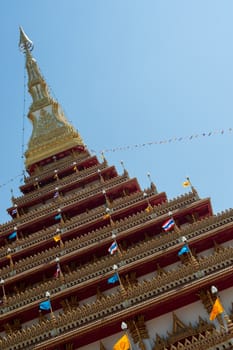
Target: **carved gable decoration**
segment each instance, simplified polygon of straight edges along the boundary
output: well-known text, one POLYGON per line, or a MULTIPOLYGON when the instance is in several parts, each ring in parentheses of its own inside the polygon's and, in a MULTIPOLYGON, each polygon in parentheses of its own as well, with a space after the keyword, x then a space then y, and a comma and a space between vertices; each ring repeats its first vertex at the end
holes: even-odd
POLYGON ((186 338, 184 343, 185 347, 186 349, 186 347, 191 345, 191 341, 190 341, 187 339, 186 338))
POLYGON ((185 348, 184 344, 183 344, 179 342, 178 342, 177 346, 177 350, 185 350, 185 348))
POLYGON ((156 333, 155 345, 154 349, 164 349, 164 347, 167 343, 166 340, 157 334, 156 333))
POLYGON ((187 326, 177 317, 175 313, 173 313, 173 334, 177 334, 178 332, 178 334, 182 333, 187 330, 187 326))

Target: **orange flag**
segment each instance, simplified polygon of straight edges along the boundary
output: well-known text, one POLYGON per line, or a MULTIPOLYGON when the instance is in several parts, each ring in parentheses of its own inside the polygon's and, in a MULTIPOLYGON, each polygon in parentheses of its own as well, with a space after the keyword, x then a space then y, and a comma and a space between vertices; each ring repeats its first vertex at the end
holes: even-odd
POLYGON ((105 215, 104 213, 103 219, 107 219, 110 218, 110 214, 106 213, 105 215))
POLYGON ((218 297, 215 302, 211 311, 209 319, 212 321, 216 318, 217 315, 221 314, 224 310, 224 309, 218 297))
POLYGON ((61 235, 59 234, 53 237, 53 238, 55 242, 57 242, 61 240, 61 235))
POLYGON ((113 350, 130 350, 130 342, 128 337, 126 334, 122 336, 115 344, 113 348, 113 350))

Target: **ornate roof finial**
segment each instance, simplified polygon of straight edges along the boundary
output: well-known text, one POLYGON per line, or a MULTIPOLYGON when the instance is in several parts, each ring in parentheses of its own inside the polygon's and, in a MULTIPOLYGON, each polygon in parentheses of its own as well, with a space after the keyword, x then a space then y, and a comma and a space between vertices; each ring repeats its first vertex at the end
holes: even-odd
POLYGON ((19 47, 22 52, 25 53, 28 51, 32 51, 34 46, 33 43, 27 36, 23 30, 21 26, 20 27, 20 36, 19 47))
POLYGON ((67 120, 61 107, 58 102, 51 97, 47 83, 41 73, 38 65, 31 53, 33 46, 33 42, 26 35, 20 26, 20 34, 19 49, 25 54, 26 68, 28 75, 28 90, 32 98, 32 103, 29 110, 28 116, 32 123, 33 128, 31 137, 29 141, 27 150, 25 153, 25 164, 28 171, 40 162, 48 158, 52 159, 58 154, 63 152, 80 146, 84 148, 84 144, 78 132, 67 120))

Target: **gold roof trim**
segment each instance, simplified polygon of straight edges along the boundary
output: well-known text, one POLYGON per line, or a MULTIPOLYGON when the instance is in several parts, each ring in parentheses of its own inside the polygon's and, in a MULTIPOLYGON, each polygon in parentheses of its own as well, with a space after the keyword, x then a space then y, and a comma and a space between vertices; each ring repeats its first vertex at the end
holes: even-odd
POLYGON ((26 160, 25 162, 26 168, 42 160, 66 150, 80 145, 84 146, 81 136, 79 134, 71 124, 69 124, 59 107, 58 103, 53 101, 51 111, 46 110, 42 109, 37 113, 33 112, 29 113, 29 118, 32 122, 33 126, 32 134, 28 144, 28 149, 25 153, 26 160))

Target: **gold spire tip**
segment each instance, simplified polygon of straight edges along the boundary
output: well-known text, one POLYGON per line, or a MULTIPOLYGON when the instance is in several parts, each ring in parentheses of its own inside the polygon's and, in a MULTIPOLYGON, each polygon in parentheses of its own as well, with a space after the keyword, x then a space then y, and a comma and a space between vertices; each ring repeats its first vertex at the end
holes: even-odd
POLYGON ((28 37, 25 33, 22 27, 20 25, 19 30, 20 28, 20 34, 19 47, 22 52, 25 53, 28 51, 32 51, 34 46, 33 43, 28 37))

